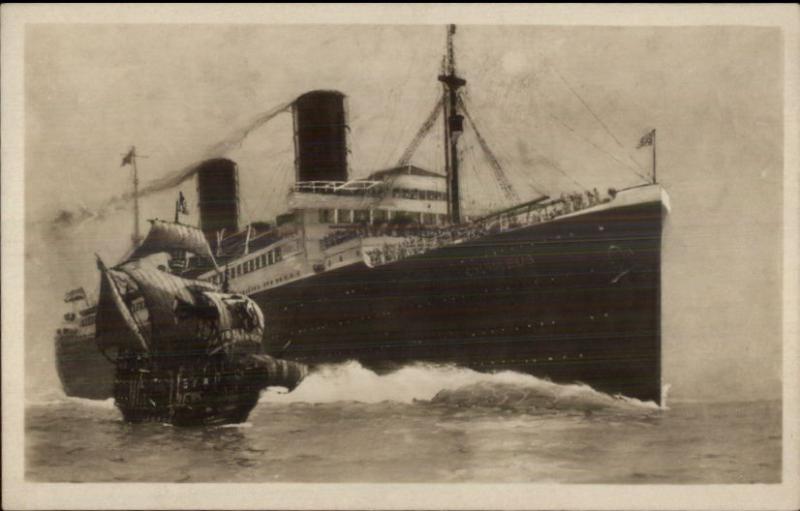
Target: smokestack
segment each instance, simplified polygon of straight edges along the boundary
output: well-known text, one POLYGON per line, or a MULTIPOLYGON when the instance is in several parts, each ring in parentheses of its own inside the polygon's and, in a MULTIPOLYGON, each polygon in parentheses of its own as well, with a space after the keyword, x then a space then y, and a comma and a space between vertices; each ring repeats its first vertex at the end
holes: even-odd
POLYGON ((200 227, 213 249, 216 245, 218 231, 224 228, 227 235, 238 231, 238 223, 239 211, 237 166, 235 162, 224 158, 215 158, 201 163, 197 170, 197 180, 198 202, 200 217, 200 227))
POLYGON ((345 95, 337 91, 317 90, 302 95, 293 102, 293 111, 295 135, 295 160, 297 181, 348 181, 346 129, 348 130, 345 107, 345 95))

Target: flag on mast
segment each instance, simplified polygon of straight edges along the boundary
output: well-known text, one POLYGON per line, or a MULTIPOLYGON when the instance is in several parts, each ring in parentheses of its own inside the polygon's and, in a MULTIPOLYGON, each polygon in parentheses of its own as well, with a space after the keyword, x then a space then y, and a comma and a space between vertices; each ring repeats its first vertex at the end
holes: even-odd
POLYGON ((652 147, 652 175, 651 179, 653 184, 657 183, 656 172, 656 144, 655 140, 656 132, 655 128, 651 130, 640 139, 639 143, 635 149, 639 149, 643 147, 648 146, 652 147))
POLYGON ((179 191, 178 206, 178 211, 182 214, 187 215, 189 214, 188 207, 187 203, 184 196, 181 191, 179 191))
POLYGON ((636 148, 637 149, 647 146, 652 146, 654 142, 655 134, 655 129, 652 129, 640 139, 639 143, 636 148))
POLYGON ((81 287, 76 289, 71 290, 65 294, 64 302, 71 302, 81 300, 86 300, 86 294, 84 289, 85 288, 81 287))
POLYGON ((124 156, 121 163, 121 167, 123 167, 126 165, 131 164, 133 163, 133 159, 135 155, 135 148, 133 147, 132 146, 128 153, 124 156))

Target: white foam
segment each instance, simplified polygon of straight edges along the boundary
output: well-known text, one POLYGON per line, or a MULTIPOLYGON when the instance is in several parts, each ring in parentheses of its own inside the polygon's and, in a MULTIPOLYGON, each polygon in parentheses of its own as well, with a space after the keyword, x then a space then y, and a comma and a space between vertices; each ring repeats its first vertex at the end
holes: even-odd
POLYGON ((326 403, 344 401, 371 403, 386 401, 409 403, 418 400, 440 402, 450 398, 464 400, 467 393, 475 394, 475 402, 487 402, 486 392, 497 393, 503 387, 516 389, 540 400, 545 399, 558 402, 560 407, 592 408, 609 406, 648 409, 659 409, 655 403, 619 396, 613 396, 597 391, 586 385, 578 384, 559 384, 530 375, 507 371, 488 374, 460 367, 419 363, 407 366, 389 374, 379 375, 354 360, 341 364, 323 366, 309 375, 292 393, 281 393, 269 388, 262 396, 260 402, 281 403, 326 403), (459 398, 454 395, 456 391, 463 392, 459 398))
POLYGON ((77 406, 106 409, 114 409, 114 398, 109 398, 102 400, 91 399, 67 396, 60 392, 56 392, 43 396, 39 396, 26 401, 26 406, 54 406, 67 404, 71 404, 77 406))
POLYGON ((245 423, 227 424, 226 424, 219 426, 219 428, 226 429, 247 429, 252 428, 253 424, 250 422, 243 422, 245 423))

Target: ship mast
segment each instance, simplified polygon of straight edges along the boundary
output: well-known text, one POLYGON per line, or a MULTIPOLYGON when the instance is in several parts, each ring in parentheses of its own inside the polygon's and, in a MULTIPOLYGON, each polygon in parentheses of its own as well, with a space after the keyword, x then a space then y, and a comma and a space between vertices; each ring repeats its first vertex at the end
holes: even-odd
POLYGON ((456 75, 453 41, 453 36, 456 30, 456 26, 451 24, 447 28, 447 40, 446 55, 443 68, 443 72, 437 79, 443 83, 443 92, 444 96, 443 106, 445 114, 445 163, 447 176, 448 196, 448 212, 451 223, 456 224, 461 223, 459 177, 459 164, 457 143, 459 136, 463 131, 463 116, 456 111, 459 100, 458 90, 466 84, 466 80, 456 75))
POLYGON ((135 146, 132 146, 129 151, 124 157, 122 161, 122 166, 130 164, 133 169, 133 190, 134 212, 134 232, 131 239, 134 247, 138 246, 142 240, 139 223, 139 197, 138 186, 139 182, 138 177, 137 159, 140 155, 137 155, 135 146))
POLYGON ((132 164, 133 168, 134 198, 134 233, 132 239, 134 245, 138 245, 142 240, 140 231, 139 220, 139 216, 138 177, 138 170, 136 160, 135 148, 132 148, 133 154, 132 164))

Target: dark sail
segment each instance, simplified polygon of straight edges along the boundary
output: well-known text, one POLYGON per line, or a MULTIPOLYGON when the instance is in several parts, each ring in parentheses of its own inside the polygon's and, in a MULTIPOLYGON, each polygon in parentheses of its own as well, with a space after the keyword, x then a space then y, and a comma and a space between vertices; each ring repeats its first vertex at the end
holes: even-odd
POLYGON ((95 339, 100 352, 105 352, 110 349, 127 350, 142 352, 149 350, 149 340, 151 336, 149 321, 144 322, 136 319, 123 298, 123 293, 129 297, 138 291, 136 284, 122 272, 105 268, 102 261, 98 261, 101 271, 100 293, 97 306, 95 339))
POLYGON ((195 227, 156 219, 151 221, 151 227, 146 238, 133 252, 128 258, 128 261, 137 260, 156 253, 172 253, 176 251, 188 251, 198 256, 214 260, 210 247, 202 231, 195 227))

